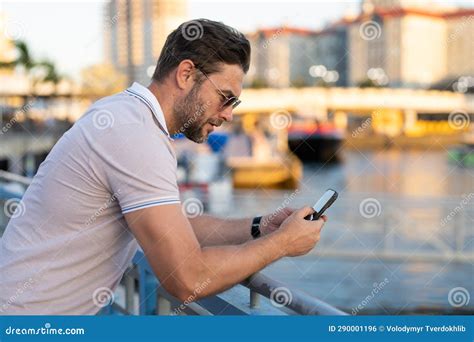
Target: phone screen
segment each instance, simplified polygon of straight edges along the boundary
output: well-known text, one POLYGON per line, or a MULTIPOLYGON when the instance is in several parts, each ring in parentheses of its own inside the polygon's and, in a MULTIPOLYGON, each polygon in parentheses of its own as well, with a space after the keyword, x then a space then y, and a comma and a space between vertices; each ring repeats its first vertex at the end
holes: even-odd
POLYGON ((336 200, 338 196, 337 192, 331 189, 328 189, 312 208, 315 210, 315 213, 307 216, 305 219, 310 220, 318 220, 320 217, 325 211, 336 200))
POLYGON ((323 195, 312 208, 318 213, 320 213, 324 207, 326 203, 328 203, 334 195, 336 192, 333 190, 327 190, 323 195))

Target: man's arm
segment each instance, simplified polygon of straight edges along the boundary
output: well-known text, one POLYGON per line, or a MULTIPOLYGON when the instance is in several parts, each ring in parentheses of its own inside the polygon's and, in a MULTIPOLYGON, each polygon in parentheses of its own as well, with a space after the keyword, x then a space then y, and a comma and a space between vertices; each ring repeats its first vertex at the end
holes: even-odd
POLYGON ((193 300, 223 291, 248 277, 281 257, 305 254, 312 249, 319 239, 319 234, 324 220, 312 221, 305 221, 304 217, 314 212, 310 207, 306 207, 293 214, 283 224, 281 229, 264 237, 235 246, 219 246, 202 248, 188 220, 182 213, 181 204, 172 204, 148 208, 125 214, 128 225, 140 244, 155 274, 167 291, 181 300, 193 300), (199 287, 199 293, 195 292, 199 287))
MULTIPOLYGON (((209 215, 204 214, 189 219, 195 234, 201 246, 204 247, 220 245, 234 245, 243 243, 253 239, 251 232, 251 225, 253 218, 234 219, 213 217, 209 215)), ((264 236, 279 228, 283 221, 294 212, 294 209, 284 207, 268 215, 263 216, 260 225, 261 236, 264 236)))
POLYGON ((189 219, 194 232, 201 246, 203 247, 223 245, 235 245, 244 243, 252 239, 251 232, 251 226, 252 218, 234 219, 230 219, 214 217, 209 215, 205 214, 189 219))

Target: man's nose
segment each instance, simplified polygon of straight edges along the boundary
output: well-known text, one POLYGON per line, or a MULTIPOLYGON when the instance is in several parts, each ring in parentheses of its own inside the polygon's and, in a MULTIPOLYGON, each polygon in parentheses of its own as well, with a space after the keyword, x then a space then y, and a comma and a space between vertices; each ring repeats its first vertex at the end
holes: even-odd
POLYGON ((228 106, 221 111, 220 116, 223 119, 228 122, 231 122, 233 118, 233 113, 232 115, 233 108, 232 106, 228 106))

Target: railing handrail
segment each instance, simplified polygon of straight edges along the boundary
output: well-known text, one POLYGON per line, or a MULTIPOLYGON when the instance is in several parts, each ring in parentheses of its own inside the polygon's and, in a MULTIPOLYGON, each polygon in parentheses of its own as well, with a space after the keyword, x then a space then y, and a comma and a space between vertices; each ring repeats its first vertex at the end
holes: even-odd
POLYGON ((0 170, 0 179, 4 179, 8 181, 16 182, 20 183, 24 185, 30 185, 32 181, 32 178, 26 177, 13 173, 2 170, 0 170))
MULTIPOLYGON (((248 310, 237 303, 225 299, 220 295, 210 296, 191 303, 182 304, 179 300, 172 296, 163 288, 154 274, 143 252, 139 249, 133 259, 133 272, 127 272, 128 275, 146 283, 141 285, 140 296, 146 298, 150 297, 145 285, 149 284, 148 277, 152 278, 155 283, 149 290, 156 294, 157 298, 156 303, 156 313, 162 315, 169 315, 173 313, 173 308, 181 307, 183 309, 174 312, 180 312, 199 315, 216 314, 246 315, 253 310, 248 310)), ((250 309, 254 308, 257 304, 257 299, 259 295, 266 297, 272 302, 272 309, 288 313, 288 309, 298 314, 307 315, 346 315, 348 314, 318 299, 303 291, 291 287, 281 282, 271 278, 261 273, 256 273, 239 284, 244 287, 250 290, 250 309), (289 292, 289 299, 281 303, 278 298, 280 289, 289 292)), ((144 307, 140 307, 140 314, 151 314, 148 309, 144 307)), ((147 306, 146 301, 140 300, 140 306, 147 306)), ((131 282, 128 287, 130 291, 134 288, 131 282)))
POLYGON ((253 275, 240 284, 259 294, 275 302, 279 305, 284 306, 302 315, 346 315, 348 314, 324 302, 301 290, 289 287, 289 286, 279 281, 269 277, 259 272, 253 275), (281 304, 277 296, 282 296, 283 299, 281 304))

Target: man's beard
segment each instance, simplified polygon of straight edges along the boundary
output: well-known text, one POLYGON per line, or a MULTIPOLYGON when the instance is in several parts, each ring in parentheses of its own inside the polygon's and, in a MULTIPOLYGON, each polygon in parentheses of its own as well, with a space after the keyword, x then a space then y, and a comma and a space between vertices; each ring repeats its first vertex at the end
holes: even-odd
POLYGON ((200 84, 195 84, 189 93, 185 98, 181 100, 174 106, 173 111, 174 118, 175 118, 179 128, 177 133, 182 133, 189 139, 197 143, 204 143, 207 139, 207 135, 203 129, 204 125, 208 122, 205 117, 205 112, 209 105, 205 103, 199 97, 200 84))

